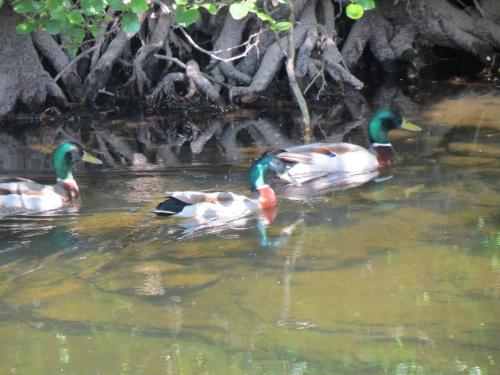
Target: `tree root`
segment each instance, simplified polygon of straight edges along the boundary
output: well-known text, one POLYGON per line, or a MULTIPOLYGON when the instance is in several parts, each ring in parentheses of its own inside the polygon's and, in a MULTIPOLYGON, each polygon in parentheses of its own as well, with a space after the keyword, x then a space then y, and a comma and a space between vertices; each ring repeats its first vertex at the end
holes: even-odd
MULTIPOLYGON (((101 56, 96 65, 90 72, 86 78, 84 88, 83 101, 88 102, 93 102, 96 100, 100 90, 105 88, 110 78, 112 69, 115 63, 121 56, 129 42, 132 36, 123 31, 119 31, 108 47, 105 53, 101 56)), ((142 24, 144 17, 139 17, 142 24)))
MULTIPOLYGON (((500 49, 500 0, 455 1, 441 0, 376 0, 376 7, 354 23, 350 30, 336 25, 335 0, 295 0, 288 6, 272 1, 263 3, 264 9, 279 21, 298 19, 290 31, 278 32, 270 30, 253 13, 241 20, 234 20, 226 10, 212 16, 202 10, 200 19, 187 29, 172 26, 169 14, 156 12, 160 2, 152 2, 149 10, 139 18, 142 26, 131 44, 132 36, 116 30, 121 16, 110 11, 112 18, 101 23, 103 34, 96 39, 92 48, 85 47, 78 57, 70 61, 54 38, 42 31, 36 31, 29 39, 15 33, 15 25, 22 20, 5 6, 0 10, 0 62, 0 116, 14 110, 19 103, 32 110, 45 106, 48 99, 64 104, 65 96, 56 81, 73 101, 95 102, 100 93, 107 92, 114 96, 113 87, 123 89, 123 80, 128 83, 139 98, 145 97, 153 109, 166 101, 189 99, 200 93, 219 106, 224 104, 223 96, 227 93, 231 101, 249 102, 270 86, 273 80, 282 84, 285 67, 292 92, 300 104, 300 92, 319 98, 331 81, 338 83, 344 93, 362 88, 363 84, 353 73, 357 67, 366 68, 369 61, 374 60, 386 73, 404 69, 408 78, 416 78, 420 70, 432 60, 426 52, 437 46, 460 50, 478 57, 491 72, 495 71, 496 52, 500 49), (38 60, 33 42, 51 72, 57 72, 53 81, 38 60), (166 62, 156 60, 158 52, 166 62), (199 52, 211 58, 199 58, 199 52), (344 41, 339 52, 338 40, 344 41), (79 77, 85 78, 83 88, 79 77), (113 81, 112 72, 118 73, 113 81), (367 47, 372 53, 365 54, 367 47)), ((345 6, 346 0, 340 0, 341 6, 345 6)))
POLYGON ((221 106, 224 106, 224 101, 220 95, 217 89, 200 71, 198 63, 194 60, 190 60, 186 65, 186 75, 190 82, 190 83, 195 85, 197 89, 201 90, 202 92, 206 94, 211 101, 221 106))
POLYGON ((385 72, 391 72, 396 69, 398 60, 409 65, 414 72, 422 68, 424 64, 415 46, 425 47, 434 45, 463 50, 480 58, 485 65, 491 60, 490 55, 491 49, 500 48, 500 25, 494 21, 500 18, 500 5, 488 1, 484 3, 492 12, 491 18, 475 17, 457 8, 447 1, 424 0, 420 1, 400 1, 396 6, 391 0, 377 2, 377 9, 369 12, 353 26, 342 49, 342 55, 349 69, 354 68, 367 45, 385 72))
POLYGON ((363 88, 364 84, 352 74, 348 68, 346 67, 341 54, 337 47, 335 40, 336 36, 335 27, 335 18, 334 9, 331 3, 327 0, 322 0, 321 4, 323 8, 324 24, 324 28, 321 29, 323 54, 324 68, 333 79, 338 82, 344 82, 358 90, 363 88))
MULTIPOLYGON (((241 42, 243 32, 247 23, 248 18, 241 20, 236 20, 228 13, 227 13, 223 27, 213 47, 214 52, 219 58, 226 59, 231 57, 231 50, 241 42)), ((241 83, 249 84, 251 81, 251 77, 235 68, 232 61, 220 61, 218 67, 225 77, 229 78, 241 83)))
MULTIPOLYGON (((288 48, 288 39, 286 36, 281 38, 270 46, 265 53, 259 68, 253 78, 249 87, 235 87, 231 88, 229 93, 231 102, 240 97, 252 97, 257 93, 261 92, 268 87, 279 68, 282 60, 285 56, 285 52, 288 48)), ((294 28, 293 35, 295 49, 299 48, 302 44, 306 36, 309 27, 307 25, 311 23, 311 18, 314 13, 315 1, 308 2, 300 18, 302 22, 294 28)))
MULTIPOLYGON (((97 46, 92 55, 90 65, 90 69, 93 69, 97 63, 100 56, 101 49, 104 45, 107 38, 107 34, 108 28, 115 13, 114 9, 109 8, 106 13, 111 20, 104 20, 100 28, 101 33, 96 40, 94 45, 97 46)), ((115 18, 115 24, 117 21, 115 18)))
POLYGON ((420 36, 436 44, 454 48, 458 47, 484 60, 493 48, 500 48, 500 26, 491 19, 478 17, 472 17, 461 11, 446 1, 434 1, 424 0, 417 2, 410 2, 408 11, 409 16, 417 20, 415 23, 416 28, 420 36))
MULTIPOLYGON (((170 28, 170 18, 165 14, 161 14, 157 21, 151 38, 140 50, 133 62, 133 71, 132 76, 129 81, 129 84, 134 82, 138 94, 141 98, 144 94, 144 90, 145 86, 150 89, 152 77, 148 77, 145 70, 145 65, 152 53, 156 52, 162 48, 167 38, 170 28)), ((151 71, 151 62, 149 65, 150 69, 146 69, 151 71)))
MULTIPOLYGON (((52 37, 46 31, 38 30, 33 33, 32 38, 33 41, 38 50, 46 57, 54 69, 59 73, 69 65, 70 61, 69 59, 62 49, 52 37)), ((73 101, 76 101, 80 99, 82 94, 82 83, 74 65, 66 72, 62 76, 62 81, 65 87, 68 98, 73 101)))
POLYGON ((170 73, 165 76, 158 84, 152 93, 152 94, 147 97, 147 102, 150 107, 154 108, 158 108, 165 99, 171 97, 175 97, 176 95, 174 84, 176 82, 181 82, 186 81, 186 74, 178 72, 180 73, 170 73))
POLYGON ((17 34, 14 27, 23 19, 8 7, 4 5, 0 10, 0 119, 13 110, 18 102, 31 111, 41 110, 46 106, 49 99, 53 99, 58 105, 65 106, 66 98, 63 92, 44 69, 41 64, 30 37, 17 34))

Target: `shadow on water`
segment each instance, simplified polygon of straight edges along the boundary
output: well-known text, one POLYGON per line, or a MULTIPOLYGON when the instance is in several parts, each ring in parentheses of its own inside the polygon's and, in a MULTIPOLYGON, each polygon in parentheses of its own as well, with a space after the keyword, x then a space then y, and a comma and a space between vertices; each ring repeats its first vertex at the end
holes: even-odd
POLYGON ((348 92, 345 102, 313 109, 314 134, 306 135, 298 124, 298 114, 283 102, 224 114, 103 116, 89 113, 69 115, 66 121, 0 129, 0 169, 2 176, 15 175, 53 184, 49 148, 63 139, 76 140, 105 160, 104 168, 80 166, 75 174, 83 198, 79 213, 63 212, 37 216, 15 216, 0 220, 0 373, 115 373, 348 374, 497 374, 500 352, 498 341, 500 305, 500 98, 492 88, 431 86, 423 88, 382 87, 370 94, 370 107, 362 96, 348 92), (151 213, 165 191, 216 189, 249 195, 247 168, 264 151, 310 140, 366 144, 366 124, 371 110, 381 106, 398 108, 425 130, 419 136, 397 131, 391 137, 399 160, 391 170, 341 179, 332 176, 301 187, 288 187, 272 182, 280 198, 277 211, 267 216, 250 216, 229 221, 194 222, 175 218, 160 218, 151 213))

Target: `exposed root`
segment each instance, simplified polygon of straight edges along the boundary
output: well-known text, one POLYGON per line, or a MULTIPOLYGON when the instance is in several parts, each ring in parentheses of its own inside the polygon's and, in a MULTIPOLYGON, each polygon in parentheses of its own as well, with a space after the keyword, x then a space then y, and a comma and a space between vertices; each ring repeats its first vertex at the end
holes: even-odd
MULTIPOLYGON (((295 0, 289 6, 273 1, 258 4, 279 21, 299 19, 289 31, 273 32, 252 13, 242 20, 236 20, 225 10, 213 16, 202 10, 200 19, 187 29, 172 26, 170 16, 164 4, 156 0, 140 18, 140 23, 147 22, 134 37, 117 30, 121 14, 108 11, 109 18, 101 23, 102 34, 90 46, 87 39, 80 55, 70 61, 54 38, 42 31, 36 31, 29 39, 15 33, 15 22, 22 20, 7 7, 0 7, 0 29, 5 31, 0 37, 0 115, 14 111, 18 103, 32 110, 53 104, 46 100, 64 104, 65 97, 57 81, 72 101, 94 102, 102 92, 114 96, 117 88, 123 89, 123 81, 127 81, 138 98, 146 97, 150 106, 157 107, 166 101, 189 99, 198 94, 206 95, 213 103, 224 105, 224 94, 232 101, 251 102, 275 81, 282 88, 284 67, 292 91, 300 104, 301 91, 318 98, 332 82, 340 84, 343 92, 362 89, 363 83, 352 73, 359 67, 370 69, 368 62, 373 61, 386 72, 405 71, 407 78, 418 78, 419 71, 432 60, 433 46, 440 46, 462 51, 477 56, 492 77, 498 71, 494 62, 499 60, 495 54, 500 50, 500 0, 449 1, 445 0, 377 0, 375 9, 368 12, 350 28, 336 25, 335 0, 295 0), (43 69, 32 43, 55 73, 54 79, 43 69), (344 41, 340 53, 338 41, 344 41), (158 53, 164 61, 157 61, 158 53), (79 77, 85 78, 83 86, 79 77), (371 53, 364 54, 367 47, 371 53)), ((346 0, 336 2, 344 8, 346 0)))
MULTIPOLYGON (((290 87, 294 95, 301 112, 304 131, 306 137, 311 138, 311 119, 307 103, 298 84, 295 69, 295 53, 294 38, 295 11, 293 2, 289 3, 290 9, 290 16, 289 20, 292 26, 288 35, 288 46, 286 66, 286 70, 290 87)), ((312 0, 312 5, 308 8, 314 12, 316 0, 312 0)), ((312 18, 314 15, 306 15, 307 18, 312 18)), ((305 55, 309 55, 306 51, 305 55)), ((308 49, 308 45, 305 49, 308 49)))
MULTIPOLYGON (((281 62, 285 55, 285 52, 288 48, 288 39, 286 36, 281 38, 270 46, 266 51, 259 68, 253 78, 249 87, 235 87, 230 89, 230 100, 234 101, 237 97, 252 96, 266 89, 280 67, 281 62)), ((293 32, 294 46, 295 49, 299 48, 302 44, 306 36, 308 29, 308 24, 312 23, 312 17, 316 3, 313 1, 308 3, 303 13, 300 18, 302 22, 294 28, 293 32)))
POLYGON ((177 72, 179 73, 170 73, 165 76, 158 84, 152 93, 147 98, 148 105, 153 108, 159 107, 162 102, 167 98, 172 98, 176 97, 176 94, 174 84, 176 82, 185 82, 187 77, 184 73, 177 72))
MULTIPOLYGON (((308 25, 307 35, 304 41, 300 47, 297 54, 296 67, 296 72, 297 78, 302 79, 307 75, 309 68, 310 57, 312 52, 315 47, 318 40, 318 31, 315 25, 316 21, 312 25, 308 25)), ((310 16, 315 18, 314 14, 310 16)))
MULTIPOLYGON (((230 58, 232 49, 241 42, 242 34, 245 28, 248 18, 241 20, 236 20, 228 13, 226 16, 223 27, 214 45, 214 52, 219 58, 226 59, 230 58)), ((220 61, 218 65, 220 70, 227 78, 232 79, 238 82, 248 84, 251 82, 251 77, 235 68, 232 61, 220 61)))
POLYGON ((144 88, 150 89, 151 83, 151 77, 148 77, 144 68, 147 60, 151 54, 156 52, 162 48, 166 40, 170 27, 170 18, 165 14, 161 14, 156 23, 151 38, 140 50, 137 56, 133 61, 133 71, 132 76, 129 81, 129 83, 134 83, 138 94, 141 98, 144 94, 144 88))
MULTIPOLYGON (((85 81, 83 100, 86 102, 95 102, 100 90, 105 88, 109 80, 113 66, 123 53, 132 36, 120 30, 110 44, 106 51, 100 58, 97 64, 90 72, 85 81)), ((140 17, 141 23, 144 17, 140 17)))
POLYGON ((110 20, 105 19, 101 25, 100 29, 101 33, 96 40, 94 45, 97 47, 94 51, 91 58, 90 68, 93 69, 97 63, 100 57, 101 49, 104 45, 107 38, 107 34, 110 23, 111 25, 111 20, 114 20, 114 26, 117 22, 117 19, 114 18, 115 10, 109 8, 106 13, 110 20))
POLYGON ((49 74, 43 69, 30 37, 17 34, 15 30, 16 25, 23 19, 6 6, 0 9, 0 118, 12 111, 18 103, 31 111, 42 110, 51 99, 59 105, 64 106, 66 99, 65 95, 49 74))
POLYGON ((200 90, 207 95, 210 100, 218 105, 223 106, 224 102, 217 89, 200 71, 198 63, 194 60, 190 60, 186 65, 186 75, 192 84, 193 84, 200 90))
MULTIPOLYGON (((70 61, 69 59, 62 49, 52 37, 46 31, 38 30, 32 34, 33 41, 38 50, 46 57, 52 66, 57 72, 61 72, 65 67, 69 65, 70 61)), ((62 76, 62 81, 65 87, 68 98, 73 101, 76 101, 80 99, 82 94, 82 83, 74 65, 66 72, 62 76)))
POLYGON ((333 6, 328 0, 322 0, 321 4, 323 9, 324 25, 321 29, 323 54, 324 68, 335 81, 340 83, 344 82, 358 90, 364 87, 363 83, 352 74, 345 64, 335 41, 336 37, 335 26, 335 18, 333 6))

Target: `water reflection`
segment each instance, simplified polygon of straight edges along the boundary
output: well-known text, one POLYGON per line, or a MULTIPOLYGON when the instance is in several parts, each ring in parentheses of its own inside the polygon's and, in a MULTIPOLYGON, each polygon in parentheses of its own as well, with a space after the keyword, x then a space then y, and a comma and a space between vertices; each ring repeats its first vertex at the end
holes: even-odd
MULTIPOLYGON (((115 164, 105 169, 81 169, 78 174, 83 203, 78 215, 9 218, 0 222, 0 373, 146 373, 319 374, 408 374, 497 373, 500 354, 498 342, 500 281, 500 199, 499 117, 470 120, 465 125, 448 123, 442 103, 450 102, 450 111, 458 106, 449 98, 428 110, 427 92, 417 101, 413 95, 414 119, 425 126, 425 134, 417 139, 396 133, 394 139, 401 159, 388 174, 375 176, 352 189, 335 186, 336 181, 317 181, 319 188, 294 192, 305 200, 280 199, 275 218, 249 217, 240 222, 192 227, 178 220, 162 220, 149 212, 167 190, 221 188, 244 194, 247 190, 247 166, 272 142, 299 142, 303 135, 282 112, 269 119, 267 135, 254 131, 266 118, 255 113, 234 114, 209 131, 202 120, 190 119, 200 128, 196 132, 179 120, 155 118, 86 124, 115 135, 100 134, 102 147, 90 130, 69 123, 59 127, 28 128, 20 138, 3 129, 0 138, 9 140, 10 155, 1 147, 3 172, 51 181, 48 155, 31 151, 27 145, 50 145, 71 133, 89 148, 102 149, 115 164)), ((363 144, 365 131, 361 126, 335 134, 335 126, 322 123, 313 134, 320 140, 330 137, 363 144)), ((344 105, 316 113, 317 118, 356 121, 344 105)), ((386 90, 376 100, 405 102, 408 92, 386 90)), ((477 102, 499 101, 492 95, 477 102)), ((462 98, 459 104, 466 109, 469 101, 462 98)))

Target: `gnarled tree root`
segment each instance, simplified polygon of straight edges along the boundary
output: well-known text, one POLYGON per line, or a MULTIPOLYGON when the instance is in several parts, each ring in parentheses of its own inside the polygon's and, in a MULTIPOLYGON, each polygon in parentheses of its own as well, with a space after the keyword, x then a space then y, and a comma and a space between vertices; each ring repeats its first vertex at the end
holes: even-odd
POLYGON ((66 98, 63 92, 44 69, 41 64, 30 37, 19 35, 15 29, 16 25, 21 22, 22 18, 11 10, 9 6, 4 5, 0 10, 0 119, 14 110, 17 104, 21 104, 30 111, 42 110, 52 98, 56 104, 63 106, 66 102, 66 98))

